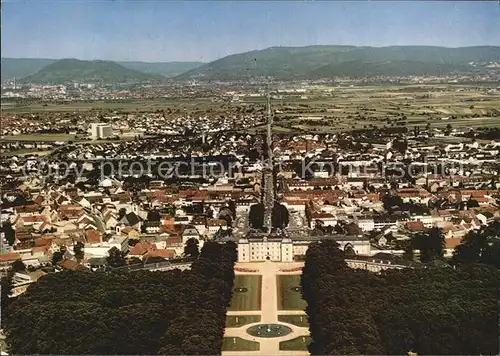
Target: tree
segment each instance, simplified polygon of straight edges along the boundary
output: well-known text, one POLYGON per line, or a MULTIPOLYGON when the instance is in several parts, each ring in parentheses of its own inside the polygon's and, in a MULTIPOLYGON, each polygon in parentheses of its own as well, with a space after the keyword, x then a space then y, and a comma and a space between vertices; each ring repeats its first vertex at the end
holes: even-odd
POLYGON ((446 126, 445 133, 446 136, 449 136, 452 130, 452 128, 451 124, 447 124, 446 126))
POLYGON ((120 210, 119 208, 117 220, 121 220, 126 213, 126 209, 125 208, 121 208, 120 210))
POLYGON ((411 240, 408 240, 403 246, 404 253, 403 254, 403 259, 407 260, 408 261, 414 261, 414 250, 413 245, 411 240))
POLYGON ((147 215, 147 219, 145 220, 152 221, 159 221, 161 220, 161 216, 159 212, 156 210, 150 210, 147 215))
POLYGON ((120 251, 117 247, 113 247, 108 251, 108 255, 107 259, 108 265, 112 266, 113 267, 120 267, 125 265, 125 262, 124 255, 121 250, 120 251))
POLYGON ((9 222, 4 221, 1 227, 0 231, 4 233, 5 234, 5 238, 9 244, 10 245, 12 246, 14 244, 15 240, 15 231, 12 227, 11 223, 9 222))
POLYGON ((403 201, 401 197, 397 196, 389 195, 390 194, 383 196, 382 200, 384 207, 385 210, 391 210, 395 207, 397 206, 401 207, 403 205, 403 201))
POLYGON ((407 141, 401 140, 397 140, 393 141, 393 148, 402 154, 404 154, 406 151, 408 147, 408 145, 407 141))
MULTIPOLYGON (((345 264, 343 252, 327 240, 310 244, 306 254, 306 259, 301 278, 302 295, 307 304, 306 312, 313 341, 309 346, 310 353, 315 355, 332 354, 405 354, 410 350, 420 354, 487 354, 496 353, 498 346, 497 324, 499 271, 489 265, 465 265, 460 268, 412 268, 387 270, 376 274, 365 270, 349 268, 345 264)), ((428 236, 440 235, 437 231, 429 231, 428 236)))
POLYGON ((255 229, 260 229, 263 227, 264 221, 264 207, 262 203, 257 203, 259 204, 255 204, 250 207, 249 218, 249 222, 251 227, 255 229))
MULTIPOLYGON (((2 276, 0 281, 1 289, 1 310, 3 311, 7 310, 8 305, 9 305, 11 300, 9 296, 13 287, 12 282, 12 280, 14 276, 14 271, 10 270, 6 272, 6 274, 2 276)), ((2 322, 2 328, 4 323, 0 318, 0 322, 2 322)), ((4 318, 5 313, 2 313, 2 317, 4 318)))
POLYGON ((186 244, 184 248, 184 255, 194 258, 198 258, 199 254, 199 249, 198 244, 199 246, 199 242, 196 238, 191 238, 186 241, 186 244))
POLYGON ((289 225, 289 213, 286 207, 282 204, 275 202, 272 209, 272 227, 275 228, 283 228, 289 225))
POLYGON ((444 255, 445 239, 441 229, 436 227, 434 227, 425 232, 419 233, 413 236, 412 237, 412 242, 413 248, 420 250, 420 258, 421 262, 429 262, 438 259, 442 258, 444 255))
POLYGON ((84 245, 81 241, 77 241, 75 245, 74 246, 74 252, 75 258, 79 261, 83 260, 84 256, 84 245))
POLYGON ((479 205, 478 201, 473 199, 469 199, 466 204, 467 204, 467 208, 472 208, 479 207, 479 205))
POLYGON ((481 263, 488 264, 500 269, 500 247, 500 222, 496 222, 478 231, 470 231, 464 238, 461 244, 457 246, 453 252, 451 263, 458 266, 476 263, 481 263))
POLYGON ((26 270, 26 265, 21 261, 23 260, 17 260, 13 262, 11 266, 13 272, 22 272, 26 270))
POLYGON ((59 251, 57 251, 53 253, 51 262, 53 266, 56 266, 58 262, 62 260, 63 258, 63 252, 59 251))

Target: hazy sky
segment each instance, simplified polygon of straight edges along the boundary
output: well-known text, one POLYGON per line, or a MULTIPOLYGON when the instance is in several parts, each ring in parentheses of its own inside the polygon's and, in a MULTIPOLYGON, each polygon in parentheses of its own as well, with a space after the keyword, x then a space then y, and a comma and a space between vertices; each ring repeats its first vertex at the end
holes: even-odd
POLYGON ((209 61, 231 54, 274 46, 300 46, 318 44, 341 44, 375 46, 400 45, 436 45, 452 47, 475 45, 500 45, 500 7, 497 2, 415 1, 406 2, 350 1, 297 2, 271 1, 238 2, 224 1, 207 2, 201 1, 176 2, 172 1, 97 0, 75 1, 40 0, 34 1, 2 0, 1 57, 64 58, 156 61, 209 61))

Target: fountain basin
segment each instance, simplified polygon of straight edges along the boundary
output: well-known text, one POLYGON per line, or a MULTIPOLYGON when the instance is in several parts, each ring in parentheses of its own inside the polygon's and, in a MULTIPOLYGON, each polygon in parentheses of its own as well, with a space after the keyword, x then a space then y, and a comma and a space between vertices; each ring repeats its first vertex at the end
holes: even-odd
POLYGON ((290 334, 293 330, 291 328, 285 325, 275 324, 259 324, 252 326, 247 329, 247 333, 255 337, 268 338, 281 337, 290 334))

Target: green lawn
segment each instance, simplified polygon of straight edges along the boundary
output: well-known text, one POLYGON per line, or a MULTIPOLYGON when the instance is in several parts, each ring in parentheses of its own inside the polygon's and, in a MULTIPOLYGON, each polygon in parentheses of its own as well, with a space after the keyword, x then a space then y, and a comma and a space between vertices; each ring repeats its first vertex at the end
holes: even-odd
POLYGON ((230 306, 229 306, 228 310, 233 311, 238 311, 261 310, 261 275, 236 275, 234 283, 234 289, 239 288, 245 288, 248 290, 245 292, 239 292, 233 291, 233 294, 230 306))
POLYGON ((67 141, 75 139, 75 135, 65 134, 27 134, 25 135, 20 135, 2 136, 2 140, 17 141, 67 141))
POLYGON ((305 310, 307 304, 302 298, 300 291, 294 291, 293 288, 300 287, 300 275, 278 275, 277 278, 278 310, 305 310))
POLYGON ((223 341, 222 351, 259 351, 261 345, 257 342, 250 341, 237 337, 225 337, 224 336, 223 341))
POLYGON ((257 322, 260 322, 262 316, 258 315, 252 315, 236 316, 230 315, 232 316, 226 316, 226 328, 241 327, 241 326, 257 322))
POLYGON ((307 327, 309 326, 308 322, 307 315, 278 315, 278 321, 295 325, 301 327, 307 327))
POLYGON ((280 350, 287 351, 308 351, 307 347, 310 342, 311 342, 311 338, 308 336, 303 336, 305 337, 300 337, 287 341, 280 342, 279 347, 280 350))

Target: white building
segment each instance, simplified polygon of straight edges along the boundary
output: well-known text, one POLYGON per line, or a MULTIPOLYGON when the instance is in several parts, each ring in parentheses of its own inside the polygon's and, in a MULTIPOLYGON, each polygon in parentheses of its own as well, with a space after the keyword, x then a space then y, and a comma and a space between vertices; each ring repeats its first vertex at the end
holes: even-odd
POLYGON ((91 123, 91 136, 93 140, 100 139, 104 139, 112 136, 113 134, 112 128, 111 125, 104 123, 91 123))
POLYGON ((364 232, 369 232, 374 230, 375 228, 375 223, 373 219, 371 218, 366 218, 362 219, 359 219, 358 221, 358 225, 362 230, 364 232))
POLYGON ((128 252, 129 248, 128 242, 129 238, 128 236, 114 236, 106 242, 90 243, 85 243, 84 248, 85 258, 98 257, 106 257, 110 255, 108 253, 111 248, 115 247, 119 250, 125 253, 128 252))
POLYGON ((238 262, 256 262, 270 260, 270 261, 293 262, 295 257, 300 256, 304 256, 310 243, 324 239, 332 239, 339 243, 341 249, 345 250, 351 247, 357 255, 370 255, 370 244, 368 239, 362 237, 346 236, 328 236, 316 237, 312 236, 292 238, 277 236, 256 235, 238 240, 238 262))

